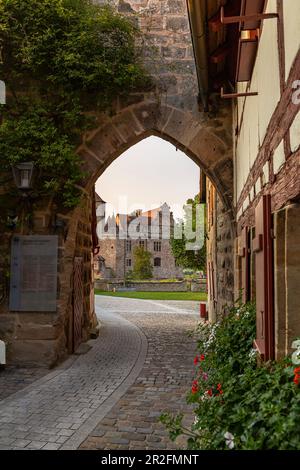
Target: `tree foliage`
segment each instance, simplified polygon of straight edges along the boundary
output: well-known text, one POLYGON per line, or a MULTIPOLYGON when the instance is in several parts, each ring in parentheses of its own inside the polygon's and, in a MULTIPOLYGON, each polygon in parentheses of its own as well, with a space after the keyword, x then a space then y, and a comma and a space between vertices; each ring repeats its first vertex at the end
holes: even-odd
MULTIPOLYGON (((173 254, 178 265, 184 268, 195 270, 201 270, 206 271, 206 248, 205 239, 203 247, 199 250, 187 250, 186 245, 188 240, 186 238, 185 233, 185 229, 187 221, 186 220, 177 223, 182 225, 182 238, 178 239, 172 236, 170 241, 173 254)), ((199 199, 199 195, 196 195, 194 199, 187 200, 186 205, 192 205, 192 228, 194 232, 196 228, 196 205, 200 203, 199 199)))
POLYGON ((149 81, 139 61, 136 40, 139 32, 132 23, 109 7, 96 5, 90 0, 0 0, 0 45, 1 49, 0 78, 5 81, 8 92, 8 103, 0 109, 4 118, 0 128, 0 161, 2 170, 8 169, 11 164, 22 161, 34 161, 39 171, 38 190, 41 194, 55 194, 58 201, 69 207, 76 205, 79 197, 78 187, 83 175, 78 158, 75 151, 84 130, 93 125, 93 121, 88 115, 88 111, 95 109, 102 111, 108 111, 117 97, 145 86, 149 81))
POLYGON ((151 262, 152 256, 150 252, 146 250, 142 247, 135 247, 134 252, 134 261, 133 278, 142 280, 147 279, 151 279, 153 275, 152 272, 152 264, 151 262))

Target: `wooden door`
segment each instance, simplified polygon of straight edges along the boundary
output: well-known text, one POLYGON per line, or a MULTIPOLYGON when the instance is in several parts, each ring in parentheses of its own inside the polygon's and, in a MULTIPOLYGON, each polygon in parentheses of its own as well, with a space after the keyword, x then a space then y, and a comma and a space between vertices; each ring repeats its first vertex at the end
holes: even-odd
POLYGON ((256 335, 255 346, 259 351, 264 361, 274 359, 274 280, 273 257, 272 219, 271 210, 271 196, 267 195, 262 197, 255 211, 256 234, 253 244, 253 250, 255 254, 256 292, 256 335))

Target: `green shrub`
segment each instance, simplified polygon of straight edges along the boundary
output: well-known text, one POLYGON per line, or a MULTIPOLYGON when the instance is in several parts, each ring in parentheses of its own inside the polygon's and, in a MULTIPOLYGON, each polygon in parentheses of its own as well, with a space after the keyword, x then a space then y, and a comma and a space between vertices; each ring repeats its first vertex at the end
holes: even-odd
POLYGON ((0 126, 0 164, 3 171, 10 171, 10 166, 18 162, 34 161, 37 172, 35 190, 39 196, 51 196, 59 206, 75 207, 81 196, 80 186, 85 175, 76 151, 85 130, 97 125, 91 117, 91 111, 110 112, 117 98, 149 85, 149 80, 140 62, 140 52, 136 46, 136 40, 141 34, 130 21, 109 7, 96 5, 90 0, 1 0, 0 5, 0 43, 1 47, 0 76, 6 83, 8 96, 7 105, 0 107, 3 120, 0 126))
POLYGON ((152 266, 151 262, 152 256, 150 252, 146 250, 142 247, 135 247, 133 252, 134 260, 134 267, 132 273, 132 280, 147 280, 153 278, 152 270, 152 266))
POLYGON ((231 448, 253 450, 264 449, 291 450, 300 449, 300 390, 298 384, 293 382, 294 368, 289 358, 277 363, 271 362, 258 366, 256 352, 251 348, 255 337, 255 309, 252 304, 236 306, 216 325, 202 324, 197 328, 199 354, 195 357, 195 379, 187 399, 194 406, 195 420, 191 430, 184 429, 181 422, 182 416, 173 417, 165 413, 161 418, 169 430, 172 439, 183 433, 189 436, 188 445, 190 449, 206 449, 219 450, 231 448))

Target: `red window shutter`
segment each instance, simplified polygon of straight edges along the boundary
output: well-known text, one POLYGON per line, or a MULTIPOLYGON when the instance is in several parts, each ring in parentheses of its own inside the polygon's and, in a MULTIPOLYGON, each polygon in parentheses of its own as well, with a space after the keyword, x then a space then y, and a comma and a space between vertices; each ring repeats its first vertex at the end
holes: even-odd
POLYGON ((274 284, 273 261, 272 217, 271 212, 271 196, 267 195, 262 197, 255 211, 256 233, 256 237, 253 242, 253 251, 255 252, 256 292, 256 328, 257 326, 255 345, 264 360, 270 360, 274 358, 274 284))

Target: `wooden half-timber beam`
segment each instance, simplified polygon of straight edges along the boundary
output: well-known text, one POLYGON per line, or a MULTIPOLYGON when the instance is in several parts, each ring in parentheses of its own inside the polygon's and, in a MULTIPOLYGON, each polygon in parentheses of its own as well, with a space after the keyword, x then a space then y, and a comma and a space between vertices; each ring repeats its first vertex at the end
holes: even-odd
POLYGON ((231 16, 225 17, 224 11, 224 7, 222 6, 220 10, 220 19, 222 24, 231 24, 245 22, 254 22, 263 20, 277 18, 278 20, 279 16, 278 13, 264 13, 245 16, 244 15, 240 16, 231 16))

